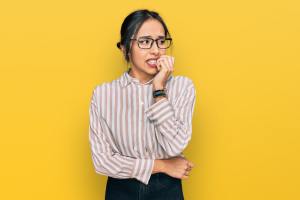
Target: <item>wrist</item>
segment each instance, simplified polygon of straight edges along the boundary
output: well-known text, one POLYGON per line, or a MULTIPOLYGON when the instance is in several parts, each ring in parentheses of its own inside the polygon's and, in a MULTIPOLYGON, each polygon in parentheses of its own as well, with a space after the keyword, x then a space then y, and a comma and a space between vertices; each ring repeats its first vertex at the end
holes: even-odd
POLYGON ((152 173, 157 173, 166 171, 165 170, 165 164, 164 160, 160 159, 155 159, 154 161, 154 165, 152 173))
POLYGON ((159 84, 157 85, 153 84, 153 91, 157 90, 161 90, 164 89, 164 85, 159 84))
POLYGON ((154 99, 155 103, 156 102, 162 99, 167 97, 167 95, 166 88, 164 86, 160 85, 155 85, 157 86, 153 86, 153 90, 152 94, 153 93, 152 95, 154 99))

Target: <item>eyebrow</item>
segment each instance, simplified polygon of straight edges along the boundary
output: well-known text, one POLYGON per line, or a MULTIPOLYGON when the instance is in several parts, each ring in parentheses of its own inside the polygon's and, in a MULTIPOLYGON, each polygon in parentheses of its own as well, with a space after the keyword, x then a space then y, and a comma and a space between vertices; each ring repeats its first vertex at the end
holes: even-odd
MULTIPOLYGON (((147 36, 141 36, 138 38, 153 38, 149 35, 145 35, 147 36)), ((158 36, 158 38, 165 38, 165 36, 158 36)))

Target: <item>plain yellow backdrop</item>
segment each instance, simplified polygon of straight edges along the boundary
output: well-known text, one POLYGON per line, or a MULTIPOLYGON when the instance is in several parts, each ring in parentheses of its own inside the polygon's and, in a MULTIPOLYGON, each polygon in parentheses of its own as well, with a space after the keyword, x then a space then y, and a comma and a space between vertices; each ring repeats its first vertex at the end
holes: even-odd
POLYGON ((158 11, 167 23, 174 41, 172 54, 175 58, 175 75, 186 75, 194 81, 197 93, 193 124, 193 137, 184 155, 196 164, 189 179, 183 181, 184 191, 187 200, 300 200, 300 135, 300 96, 299 92, 300 78, 300 2, 295 0, 276 1, 267 0, 239 1, 235 0, 193 1, 173 1, 169 0, 137 1, 124 0, 120 1, 35 1, 31 0, 25 1, 16 0, 0 2, 0 104, 1 120, 0 131, 1 135, 0 146, 0 200, 95 200, 104 199, 106 177, 96 174, 93 168, 88 140, 88 109, 93 88, 98 84, 115 79, 121 75, 127 67, 121 53, 116 47, 122 22, 127 15, 134 10, 142 8, 158 11))

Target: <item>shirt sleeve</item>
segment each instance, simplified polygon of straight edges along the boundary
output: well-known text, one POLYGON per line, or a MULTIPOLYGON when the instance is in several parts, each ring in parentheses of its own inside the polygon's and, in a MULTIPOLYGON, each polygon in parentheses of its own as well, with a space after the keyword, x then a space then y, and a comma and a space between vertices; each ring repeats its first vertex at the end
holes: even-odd
POLYGON ((192 118, 194 109, 195 101, 195 96, 196 92, 192 81, 188 78, 189 82, 187 85, 182 91, 181 96, 180 94, 173 105, 166 97, 156 102, 146 109, 145 114, 154 125, 156 129, 156 134, 159 143, 165 151, 169 156, 177 156, 181 154, 186 147, 191 138, 192 132, 192 118))
POLYGON ((93 163, 96 173, 112 177, 121 179, 130 178, 134 178, 147 185, 151 176, 154 165, 154 159, 143 159, 125 156, 113 150, 112 146, 116 145, 109 139, 108 135, 109 128, 104 120, 101 116, 97 100, 97 93, 95 89, 94 91, 91 100, 89 111, 90 118, 89 123, 89 139, 91 150, 92 159, 93 163))

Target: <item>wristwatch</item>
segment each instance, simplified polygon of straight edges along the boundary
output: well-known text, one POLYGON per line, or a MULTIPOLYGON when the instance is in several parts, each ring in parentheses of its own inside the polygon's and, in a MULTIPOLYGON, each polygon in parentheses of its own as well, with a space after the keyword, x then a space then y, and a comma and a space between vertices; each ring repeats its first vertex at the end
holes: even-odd
POLYGON ((161 96, 166 96, 166 92, 165 89, 161 89, 159 90, 154 90, 153 93, 153 98, 155 98, 161 96))

